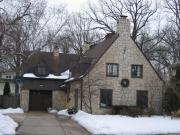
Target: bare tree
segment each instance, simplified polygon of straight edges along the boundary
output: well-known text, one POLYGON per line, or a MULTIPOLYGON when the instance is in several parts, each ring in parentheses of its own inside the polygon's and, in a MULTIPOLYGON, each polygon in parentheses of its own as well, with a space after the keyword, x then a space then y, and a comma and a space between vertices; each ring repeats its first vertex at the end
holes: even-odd
MULTIPOLYGON (((5 26, 2 32, 1 33, 3 34, 3 38, 1 42, 1 62, 2 62, 8 65, 16 74, 16 78, 18 78, 21 76, 22 66, 22 62, 25 58, 24 51, 30 50, 31 42, 32 44, 31 39, 35 29, 39 17, 42 16, 45 5, 43 7, 44 1, 41 2, 41 9, 34 6, 38 3, 34 4, 33 4, 29 1, 22 1, 16 3, 8 6, 10 9, 12 5, 13 12, 9 11, 9 9, 5 10, 5 8, 2 14, 2 21, 1 26, 5 26), (6 12, 5 14, 3 13, 6 12)), ((15 91, 17 95, 19 89, 17 83, 14 84, 16 84, 15 91)))
POLYGON ((70 38, 68 39, 71 41, 73 49, 74 49, 75 53, 82 55, 84 51, 83 49, 86 42, 91 43, 95 42, 100 37, 98 32, 96 31, 90 31, 91 27, 91 23, 90 23, 85 19, 84 18, 82 14, 78 13, 72 15, 68 25, 68 27, 66 31, 68 34, 70 38))
POLYGON ((82 95, 82 101, 84 109, 90 113, 93 113, 93 103, 92 103, 94 99, 94 97, 96 97, 99 93, 99 87, 103 88, 101 87, 104 86, 101 82, 100 76, 103 76, 101 75, 97 76, 99 77, 94 78, 90 78, 89 73, 87 76, 87 81, 86 79, 83 83, 84 89, 81 91, 83 92, 82 95))
POLYGON ((139 36, 141 31, 146 25, 152 16, 156 13, 157 9, 156 6, 154 9, 152 2, 148 0, 129 0, 125 1, 121 0, 101 0, 99 1, 99 5, 98 7, 93 5, 94 6, 90 5, 90 13, 88 13, 90 21, 92 21, 96 24, 95 25, 94 29, 102 29, 108 32, 114 32, 116 23, 117 22, 119 21, 119 17, 124 14, 125 14, 129 15, 133 25, 132 33, 131 35, 133 40, 136 42, 138 37, 139 36))

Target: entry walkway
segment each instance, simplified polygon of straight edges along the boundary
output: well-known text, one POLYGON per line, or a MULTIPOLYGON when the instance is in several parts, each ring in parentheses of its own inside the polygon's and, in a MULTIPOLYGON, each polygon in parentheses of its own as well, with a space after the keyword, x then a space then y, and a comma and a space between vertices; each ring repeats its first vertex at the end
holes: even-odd
POLYGON ((62 118, 59 118, 53 115, 45 113, 36 112, 31 112, 27 114, 25 119, 20 127, 17 132, 17 135, 90 135, 88 132, 76 123, 70 119, 66 119, 61 117, 62 118))

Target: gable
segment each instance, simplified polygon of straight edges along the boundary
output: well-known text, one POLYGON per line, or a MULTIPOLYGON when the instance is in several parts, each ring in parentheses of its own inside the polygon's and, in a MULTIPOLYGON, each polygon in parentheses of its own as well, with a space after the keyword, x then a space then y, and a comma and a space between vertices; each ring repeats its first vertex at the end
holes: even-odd
MULTIPOLYGON (((150 62, 149 62, 145 56, 138 47, 133 41, 130 37, 130 35, 125 35, 119 34, 119 36, 111 46, 107 50, 97 62, 93 67, 90 72, 92 72, 96 73, 96 71, 99 71, 98 68, 101 68, 103 72, 105 72, 105 64, 110 62, 111 63, 117 63, 121 66, 119 68, 120 76, 122 76, 125 78, 130 78, 131 69, 131 65, 134 64, 143 65, 144 69, 145 78, 143 79, 148 79, 146 76, 146 74, 151 74, 152 78, 156 78, 157 81, 162 80, 160 76, 157 73, 150 62)), ((105 73, 101 73, 104 74, 106 74, 105 73)), ((97 73, 98 75, 98 72, 97 73)))

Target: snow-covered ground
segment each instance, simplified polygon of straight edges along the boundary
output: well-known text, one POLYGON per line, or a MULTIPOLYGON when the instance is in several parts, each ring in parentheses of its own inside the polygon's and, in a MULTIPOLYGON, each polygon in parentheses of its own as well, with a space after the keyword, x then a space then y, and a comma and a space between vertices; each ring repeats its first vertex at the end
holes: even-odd
MULTIPOLYGON (((72 116, 72 119, 76 121, 90 132, 93 134, 109 134, 118 135, 122 134, 124 135, 147 134, 157 134, 176 133, 180 133, 180 119, 176 118, 171 119, 171 117, 166 116, 162 116, 142 117, 133 117, 118 115, 93 115, 86 113, 82 111, 79 111, 78 113, 72 116)), ((59 112, 58 113, 58 114, 63 115, 68 115, 67 110, 63 110, 59 112)))
POLYGON ((15 134, 15 129, 17 128, 18 124, 17 123, 13 121, 14 120, 9 117, 10 116, 5 116, 1 114, 0 115, 0 135, 10 135, 11 133, 11 135, 15 134))
POLYGON ((20 108, 13 108, 15 109, 11 108, 7 108, 9 109, 0 109, 0 114, 12 114, 12 113, 14 114, 17 113, 15 114, 20 113, 24 113, 24 111, 20 108))

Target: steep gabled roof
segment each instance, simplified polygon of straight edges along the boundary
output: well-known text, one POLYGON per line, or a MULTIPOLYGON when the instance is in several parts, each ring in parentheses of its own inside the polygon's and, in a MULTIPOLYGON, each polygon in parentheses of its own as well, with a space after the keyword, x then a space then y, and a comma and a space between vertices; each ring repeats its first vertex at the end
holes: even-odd
MULTIPOLYGON (((112 33, 107 35, 105 40, 93 46, 88 50, 86 52, 83 57, 87 58, 91 58, 91 64, 89 64, 87 69, 85 69, 87 70, 83 72, 85 73, 80 75, 84 75, 84 76, 88 74, 92 69, 94 66, 104 54, 111 46, 117 39, 119 36, 120 35, 116 33, 112 33)), ((135 42, 134 42, 137 47, 139 50, 143 55, 148 62, 159 78, 161 81, 162 79, 160 75, 159 75, 151 63, 146 56, 135 42)), ((82 64, 84 63, 79 63, 82 64)))

